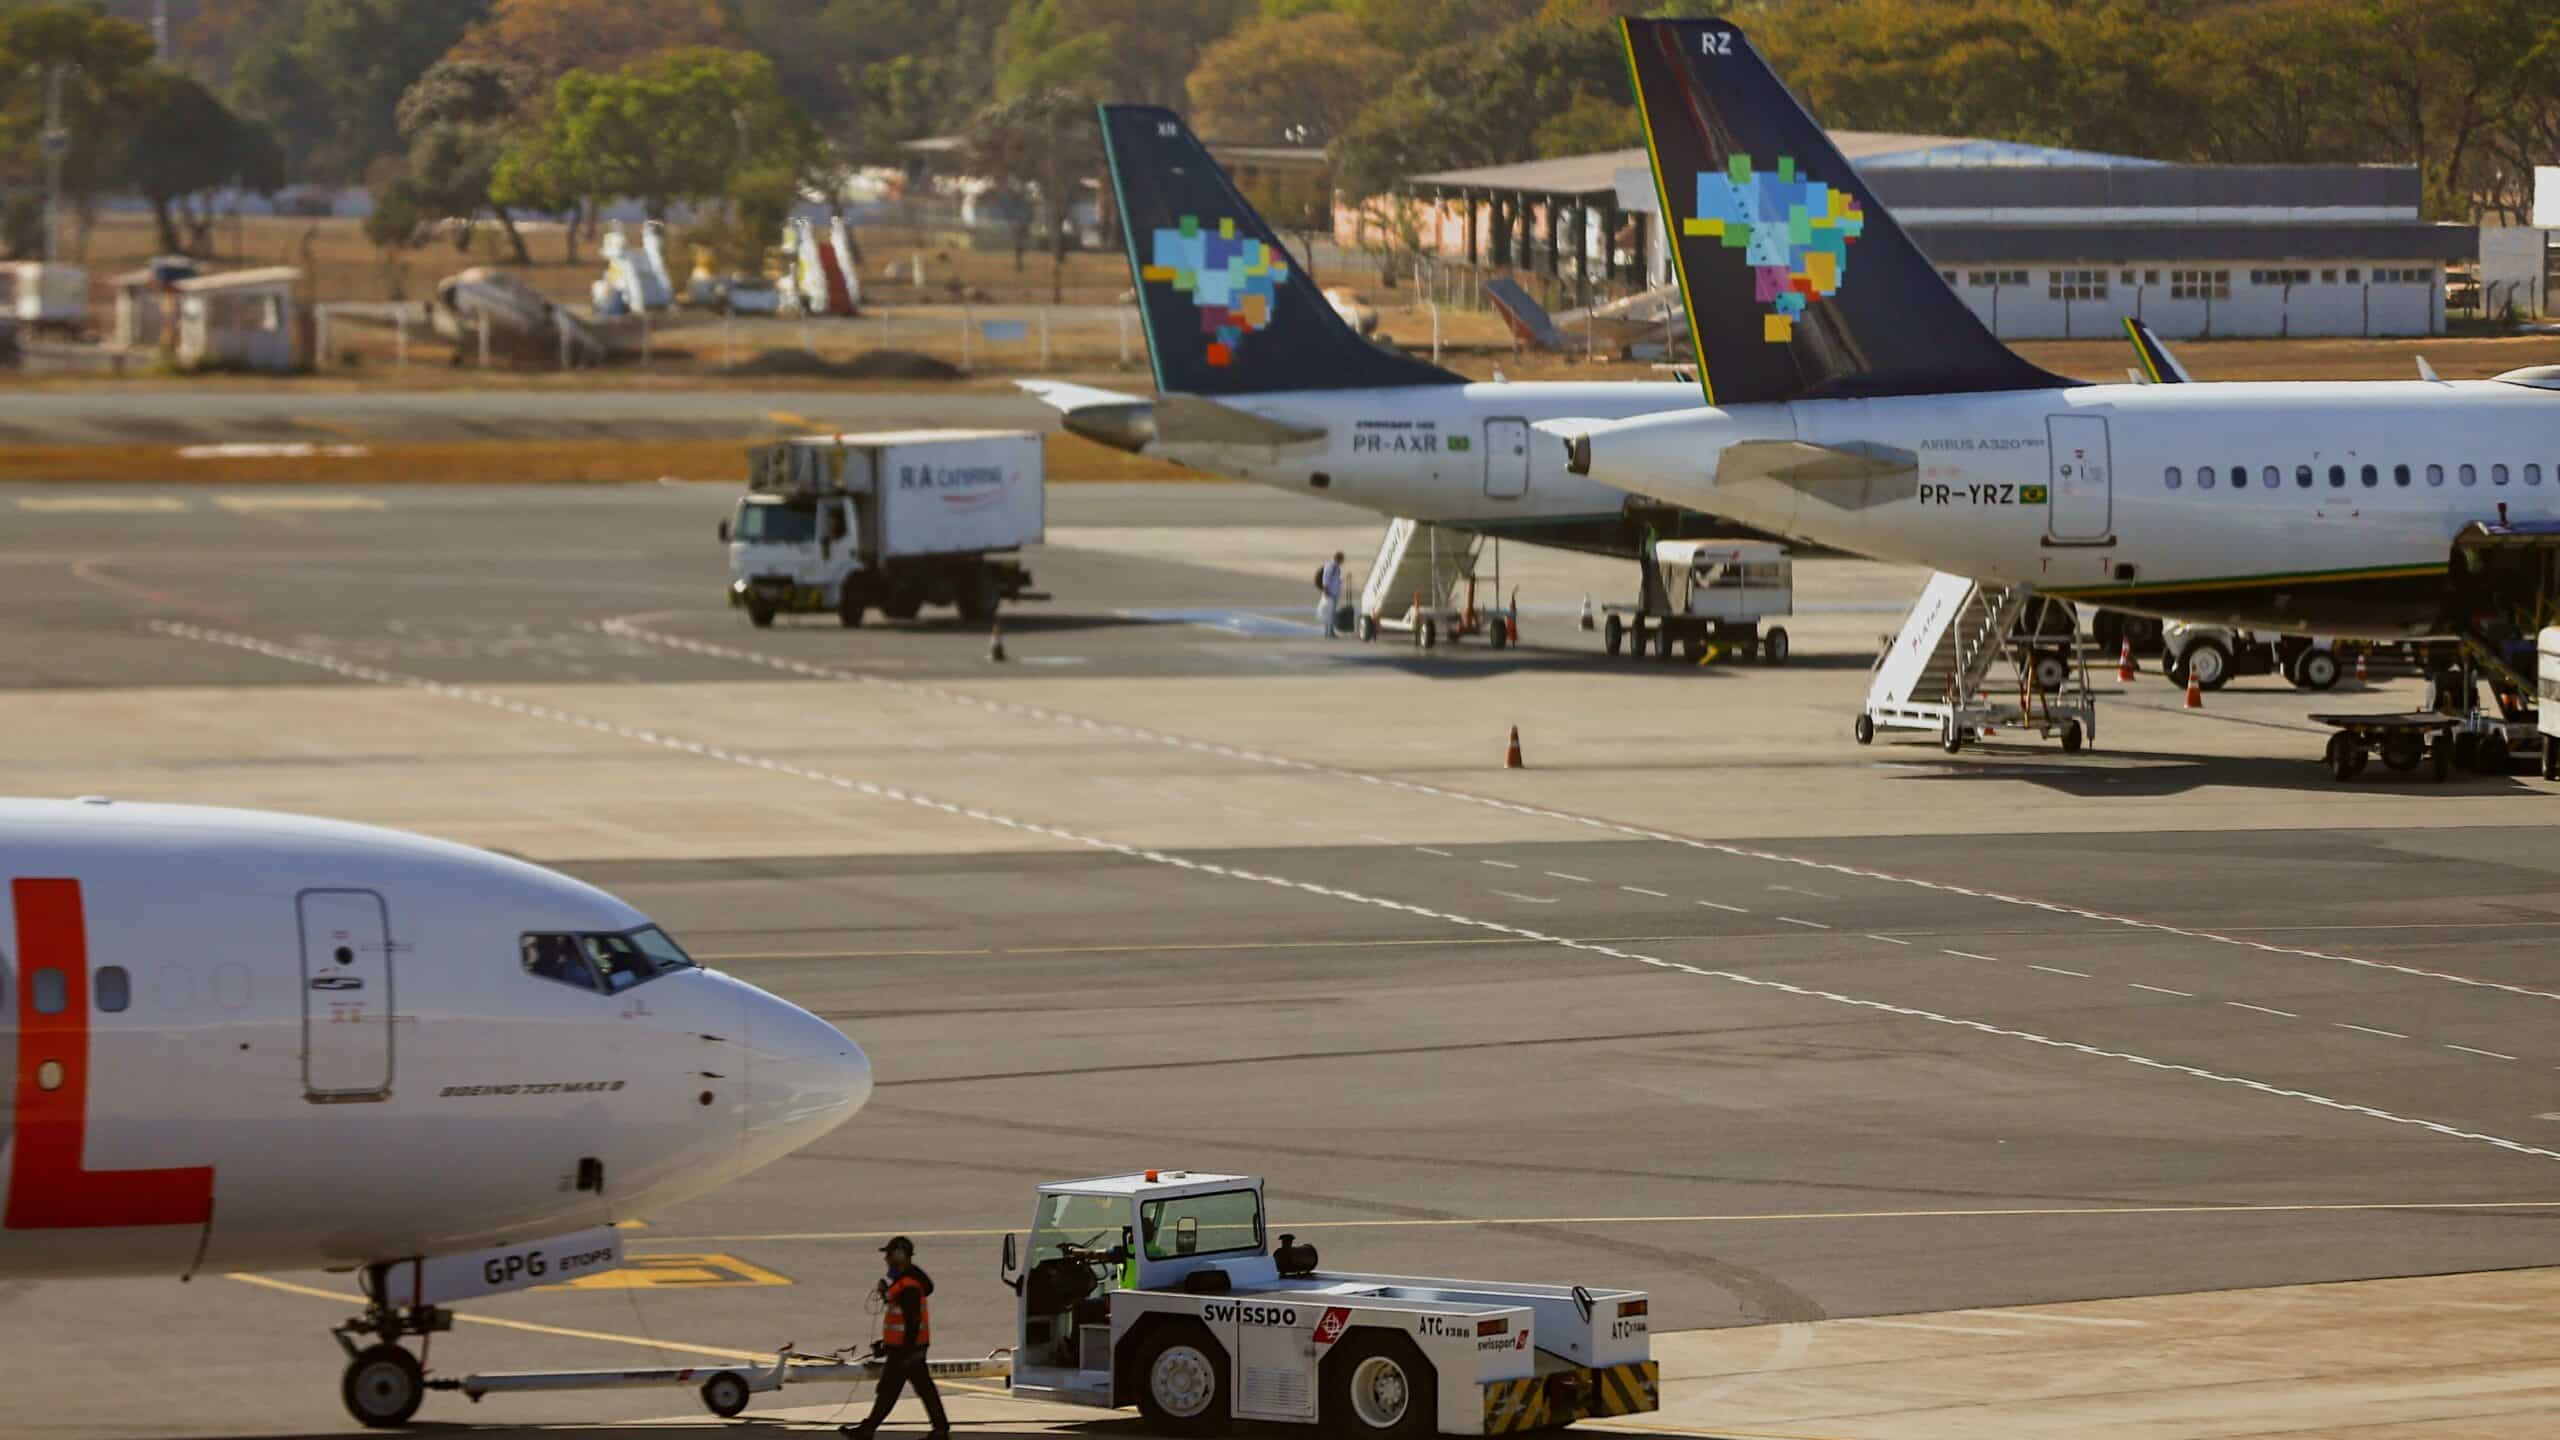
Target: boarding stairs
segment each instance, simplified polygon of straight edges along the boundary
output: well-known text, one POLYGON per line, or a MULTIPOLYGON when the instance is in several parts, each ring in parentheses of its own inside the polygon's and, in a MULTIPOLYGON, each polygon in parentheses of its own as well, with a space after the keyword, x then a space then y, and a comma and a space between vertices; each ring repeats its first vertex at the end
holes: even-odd
POLYGON ((1950 752, 2004 724, 2060 739, 2073 752, 2095 735, 2095 714, 2073 607, 2023 586, 1984 585, 1964 576, 1935 571, 1871 671, 1869 692, 1857 726, 1857 739, 1867 744, 1877 729, 1933 729, 1950 752), (2013 661, 2014 694, 1992 692, 1994 668, 2005 655, 2013 661))
POLYGON ((1387 526, 1360 596, 1357 625, 1364 639, 1382 630, 1453 637, 1468 626, 1478 557, 1485 540, 1481 535, 1398 516, 1387 526))

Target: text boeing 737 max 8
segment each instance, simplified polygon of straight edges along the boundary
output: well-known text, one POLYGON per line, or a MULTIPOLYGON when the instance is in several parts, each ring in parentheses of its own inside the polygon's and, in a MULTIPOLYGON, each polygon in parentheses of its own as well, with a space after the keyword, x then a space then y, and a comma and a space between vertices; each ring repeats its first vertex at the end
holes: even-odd
POLYGON ((694 962, 644 914, 596 888, 524 862, 399 832, 281 815, 179 806, 0 800, 0 1044, 12 1057, 0 1110, 0 1279, 192 1274, 214 1268, 355 1268, 371 1301, 345 1385, 350 1409, 370 1424, 405 1422, 418 1402, 418 1364, 393 1341, 449 1324, 442 1302, 526 1286, 567 1260, 608 1267, 620 1254, 610 1223, 705 1192, 828 1133, 866 1102, 872 1079, 863 1051, 826 1020, 694 962))
POLYGON ((1625 38, 1709 404, 1659 416, 1542 426, 1567 439, 1568 468, 1632 491, 1845 549, 2142 613, 2272 628, 2387 637, 2439 632, 2452 620, 2448 566, 2455 537, 2473 523, 2526 527, 2560 516, 2560 366, 2516 371, 2489 381, 2084 385, 2041 371, 2000 344, 1947 286, 1734 25, 1720 21, 1625 21, 1625 38))
POLYGON ((1117 104, 1100 106, 1100 118, 1158 394, 1135 395, 1061 382, 1024 381, 1022 387, 1061 410, 1064 428, 1101 443, 1372 510, 1508 539, 1631 556, 1646 539, 1734 533, 1729 525, 1568 474, 1553 445, 1533 444, 1532 423, 1556 417, 1631 416, 1697 404, 1696 388, 1684 382, 1475 382, 1354 334, 1178 115, 1164 108, 1117 104))

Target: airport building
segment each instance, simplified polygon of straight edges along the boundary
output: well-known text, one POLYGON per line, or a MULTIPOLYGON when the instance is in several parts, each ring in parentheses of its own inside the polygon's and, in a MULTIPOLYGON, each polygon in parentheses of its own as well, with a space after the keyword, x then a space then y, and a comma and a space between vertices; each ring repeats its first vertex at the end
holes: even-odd
MULTIPOLYGON (((2004 339, 2110 336, 2132 314, 2167 337, 2428 335, 2444 331, 2448 267, 2478 260, 2479 230, 2421 220, 2421 178, 2415 167, 2364 165, 2234 166, 2172 164, 2134 157, 1967 138, 1839 131, 1831 138, 1975 312, 2004 339)), ((1566 303, 1611 287, 1670 283, 1668 252, 1645 151, 1631 150, 1416 175, 1407 182, 1410 209, 1394 218, 1428 252, 1454 262, 1555 277, 1566 303)), ((1343 215, 1336 228, 1375 236, 1382 219, 1376 206, 1343 215)))

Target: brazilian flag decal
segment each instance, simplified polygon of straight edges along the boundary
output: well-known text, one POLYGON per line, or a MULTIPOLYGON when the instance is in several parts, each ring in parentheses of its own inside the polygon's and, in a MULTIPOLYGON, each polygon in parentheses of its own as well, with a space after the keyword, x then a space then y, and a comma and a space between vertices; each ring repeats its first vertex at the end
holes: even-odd
POLYGON ((2021 487, 2019 493, 2020 503, 2033 505, 2048 503, 2048 487, 2043 485, 2026 485, 2021 487))
POLYGON ((1471 438, 1463 435, 1453 435, 1447 438, 1446 447, 1449 452, 1461 452, 1468 451, 1471 447, 1471 438))

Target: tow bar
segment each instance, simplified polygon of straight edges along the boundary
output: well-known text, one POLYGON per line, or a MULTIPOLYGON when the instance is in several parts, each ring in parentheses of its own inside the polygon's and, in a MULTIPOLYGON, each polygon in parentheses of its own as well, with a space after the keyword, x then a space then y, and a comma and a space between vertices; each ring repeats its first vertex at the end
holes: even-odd
MULTIPOLYGON (((605 1371, 501 1372, 427 1381, 428 1388, 461 1392, 475 1403, 491 1393, 599 1390, 679 1385, 694 1386, 707 1410, 723 1419, 742 1414, 752 1395, 777 1391, 787 1384, 876 1380, 882 1368, 879 1358, 857 1355, 852 1347, 822 1354, 802 1353, 788 1342, 777 1348, 772 1363, 643 1368, 605 1371)), ((999 1349, 980 1359, 928 1360, 927 1369, 937 1379, 1008 1378, 1011 1372, 1011 1352, 999 1349)))

